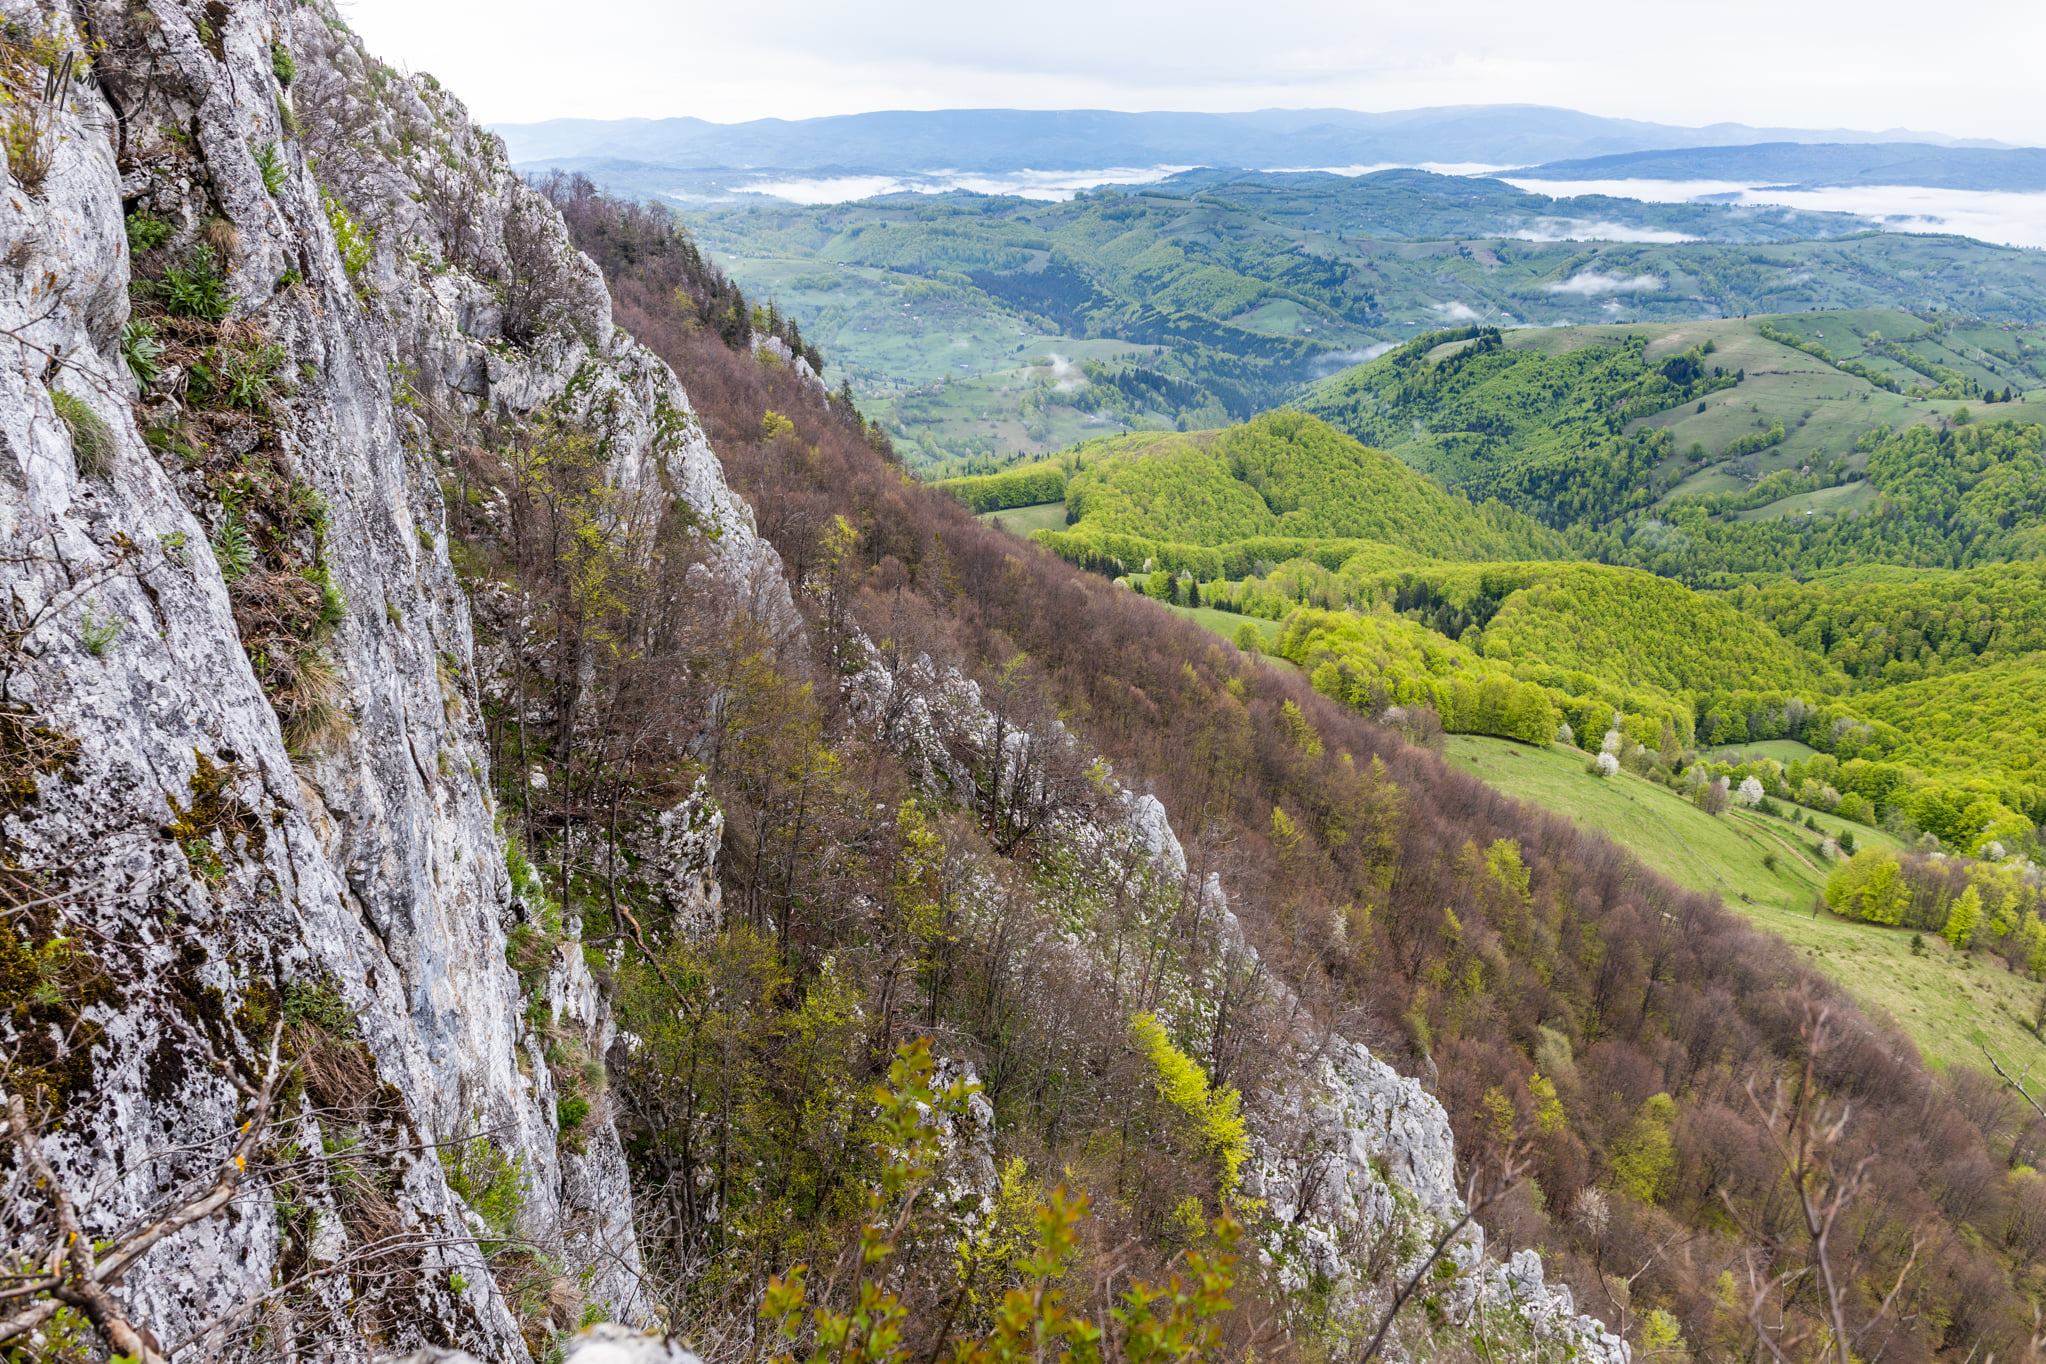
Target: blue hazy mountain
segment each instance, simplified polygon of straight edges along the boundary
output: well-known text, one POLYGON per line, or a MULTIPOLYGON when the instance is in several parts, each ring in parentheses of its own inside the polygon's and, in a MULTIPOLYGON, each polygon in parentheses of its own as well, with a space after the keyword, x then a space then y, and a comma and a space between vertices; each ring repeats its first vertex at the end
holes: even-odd
POLYGON ((1658 180, 1716 180, 1816 188, 1882 185, 1906 185, 1969 190, 2046 191, 2046 149, 1988 147, 1895 142, 1814 144, 1785 141, 1752 145, 1670 148, 1555 161, 1516 172, 1516 178, 1571 180, 1653 179, 1658 180))
POLYGON ((794 171, 851 170, 892 173, 938 170, 1086 169, 1110 166, 1203 165, 1254 168, 1474 162, 1523 165, 1669 149, 1753 143, 1915 143, 1943 146, 1971 145, 1930 133, 1756 128, 1731 123, 1692 128, 1597 116, 1566 109, 1528 105, 1446 106, 1378 113, 1334 109, 1276 110, 1226 114, 1008 109, 886 111, 796 120, 766 119, 726 125, 689 117, 609 120, 563 119, 496 126, 517 163, 534 163, 603 158, 685 168, 769 168, 794 171))

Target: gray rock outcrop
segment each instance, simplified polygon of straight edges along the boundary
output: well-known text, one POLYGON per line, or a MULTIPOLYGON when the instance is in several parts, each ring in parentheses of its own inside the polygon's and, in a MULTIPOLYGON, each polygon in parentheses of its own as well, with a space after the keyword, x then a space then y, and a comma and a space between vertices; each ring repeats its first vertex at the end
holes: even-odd
POLYGON ((258 1336, 342 1360, 410 1341, 452 1343, 506 1361, 589 1307, 630 1321, 642 1312, 626 1165, 601 1100, 562 1130, 557 1055, 602 1057, 611 1025, 579 951, 554 949, 515 971, 506 941, 541 912, 531 888, 513 884, 495 817, 467 600, 451 566, 442 502, 448 420, 516 424, 553 410, 601 433, 616 484, 684 497, 718 537, 704 590, 736 593, 773 565, 665 366, 613 327, 601 276, 449 96, 373 62, 324 5, 86 3, 79 28, 45 6, 11 0, 3 8, 30 59, 7 77, 34 129, 1 207, 0 580, 8 796, 0 804, 9 974, 38 974, 50 1000, 0 1021, 22 1087, 42 1095, 42 1143, 94 1233, 113 1236, 211 1172, 242 1121, 273 1030, 297 1066, 271 1119, 274 1150, 220 1214, 163 1241, 123 1277, 123 1298, 164 1344, 233 1358, 258 1336), (508 241, 552 270, 545 330, 509 340, 510 318, 508 241), (477 1247, 517 1264, 540 1304, 510 1302, 477 1247), (459 176, 461 242, 433 219, 431 186, 459 176), (376 237, 335 195, 341 180, 383 227, 376 237))

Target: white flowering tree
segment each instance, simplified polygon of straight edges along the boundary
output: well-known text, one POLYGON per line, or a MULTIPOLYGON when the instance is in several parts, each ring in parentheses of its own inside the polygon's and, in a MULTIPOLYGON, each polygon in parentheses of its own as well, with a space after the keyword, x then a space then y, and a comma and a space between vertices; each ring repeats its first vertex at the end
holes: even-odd
POLYGON ((1609 777, 1617 774, 1620 769, 1620 763, 1619 759, 1614 751, 1608 750, 1598 754, 1594 760, 1595 772, 1602 777, 1609 777))
POLYGON ((1757 777, 1750 775, 1742 780, 1736 791, 1736 797, 1741 805, 1752 808, 1760 805, 1765 796, 1764 787, 1757 777))

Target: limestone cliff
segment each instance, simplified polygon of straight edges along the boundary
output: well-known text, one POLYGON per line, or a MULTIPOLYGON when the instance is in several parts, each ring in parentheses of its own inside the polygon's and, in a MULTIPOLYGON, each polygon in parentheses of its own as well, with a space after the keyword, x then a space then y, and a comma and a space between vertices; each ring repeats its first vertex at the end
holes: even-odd
POLYGON ((444 418, 515 425, 547 409, 602 429, 614 482, 687 497, 737 575, 764 556, 668 369, 612 327, 602 279, 452 100, 367 58, 322 5, 91 3, 71 16, 17 0, 7 5, 10 183, 0 215, 6 366, 0 381, 4 854, 10 1088, 41 1096, 42 1143, 92 1233, 110 1236, 211 1175, 243 1119, 273 1031, 296 1068, 269 1125, 282 1156, 242 1183, 226 1210, 162 1242, 123 1276, 123 1295, 168 1347, 196 1340, 208 1356, 297 1339, 336 1359, 419 1342, 459 1343, 497 1360, 525 1357, 522 1325, 571 1324, 587 1305, 631 1320, 637 1266, 625 1169, 601 1095, 562 1132, 560 1054, 601 1058, 609 1027, 579 953, 554 950, 514 971, 506 941, 533 912, 508 876, 485 767, 469 615, 443 532, 444 418), (529 1242, 533 1303, 509 1303, 475 1251, 475 1232, 529 1242), (459 215, 430 218, 429 185, 459 199, 459 215))

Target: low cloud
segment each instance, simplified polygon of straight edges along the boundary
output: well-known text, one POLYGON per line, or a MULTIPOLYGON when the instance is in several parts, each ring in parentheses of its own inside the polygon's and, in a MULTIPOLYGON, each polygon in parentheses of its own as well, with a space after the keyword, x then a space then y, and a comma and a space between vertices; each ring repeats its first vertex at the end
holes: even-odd
POLYGON ((1653 292, 1664 288, 1664 280, 1654 275, 1645 273, 1633 276, 1616 276, 1593 271, 1585 271, 1565 280, 1551 282, 1544 287, 1547 293, 1585 297, 1653 292))
POLYGON ((1699 237, 1678 231, 1641 227, 1608 220, 1542 219, 1512 234, 1515 239, 1536 242, 1587 240, 1653 244, 1676 244, 1700 241, 1699 237))
POLYGON ((1476 322, 1480 317, 1479 313, 1461 301, 1453 300, 1433 305, 1433 311, 1444 320, 1459 322, 1476 322))
POLYGON ((1084 370, 1066 357, 1054 352, 1047 355, 1048 363, 1055 391, 1063 393, 1070 393, 1087 386, 1087 381, 1084 370))
POLYGON ((1362 348, 1329 352, 1317 358, 1312 368, 1313 377, 1324 377, 1345 368, 1366 363, 1394 349, 1395 343, 1387 341, 1374 343, 1362 348))

